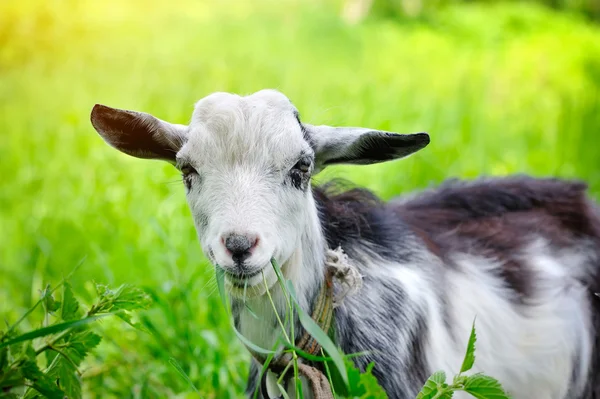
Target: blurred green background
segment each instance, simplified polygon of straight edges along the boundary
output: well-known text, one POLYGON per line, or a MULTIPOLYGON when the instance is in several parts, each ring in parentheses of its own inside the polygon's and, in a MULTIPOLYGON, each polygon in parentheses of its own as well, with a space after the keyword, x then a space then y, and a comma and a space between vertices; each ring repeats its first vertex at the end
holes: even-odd
POLYGON ((428 131, 433 141, 425 150, 406 160, 374 166, 341 166, 328 169, 316 182, 340 176, 372 189, 385 198, 438 183, 446 178, 525 173, 541 176, 554 175, 586 179, 594 196, 600 198, 600 2, 596 0, 531 2, 390 0, 368 1, 324 0, 234 1, 1 0, 0 15, 0 315, 11 324, 40 296, 38 291, 46 281, 56 283, 85 258, 74 279, 75 292, 83 298, 91 298, 92 280, 112 284, 130 283, 143 286, 152 292, 157 304, 140 318, 150 333, 141 333, 118 322, 104 321, 99 326, 106 338, 83 369, 86 397, 121 398, 183 397, 194 391, 172 364, 179 363, 204 398, 241 397, 249 358, 231 330, 216 293, 213 272, 200 251, 177 171, 167 164, 128 157, 106 146, 88 122, 94 103, 145 111, 175 123, 187 123, 195 101, 216 90, 248 94, 264 88, 278 88, 296 104, 305 122, 361 126, 401 132, 428 131))

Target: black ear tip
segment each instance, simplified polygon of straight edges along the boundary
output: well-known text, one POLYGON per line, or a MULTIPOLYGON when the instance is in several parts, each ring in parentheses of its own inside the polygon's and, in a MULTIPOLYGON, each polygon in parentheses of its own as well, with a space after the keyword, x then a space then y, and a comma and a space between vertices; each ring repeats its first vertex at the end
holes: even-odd
POLYGON ((95 104, 92 109, 92 115, 97 115, 110 112, 115 110, 115 109, 102 104, 95 104))
POLYGON ((110 108, 101 104, 95 104, 93 108, 92 109, 90 117, 91 117, 92 122, 103 114, 106 114, 110 109, 110 108))
POLYGON ((100 104, 95 104, 91 111, 90 118, 91 124, 98 130, 102 130, 110 120, 114 119, 116 114, 116 109, 100 104))
POLYGON ((429 134, 425 132, 421 132, 414 135, 416 135, 418 140, 422 147, 428 146, 427 145, 431 142, 429 134))

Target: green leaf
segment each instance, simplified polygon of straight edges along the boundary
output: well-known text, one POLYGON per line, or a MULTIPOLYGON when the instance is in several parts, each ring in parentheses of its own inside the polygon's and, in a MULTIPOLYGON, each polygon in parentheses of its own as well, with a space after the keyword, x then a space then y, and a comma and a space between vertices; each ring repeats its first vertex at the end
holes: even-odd
POLYGON ((125 284, 116 289, 117 295, 114 302, 114 306, 112 310, 142 310, 150 307, 152 303, 150 296, 142 289, 133 285, 125 284))
POLYGON ((79 399, 82 397, 81 390, 81 382, 78 376, 76 367, 61 355, 59 353, 54 359, 52 363, 46 372, 47 376, 56 382, 57 386, 67 395, 69 399, 79 399))
POLYGON ((141 322, 135 321, 132 318, 132 313, 123 310, 122 311, 118 311, 115 315, 128 324, 132 327, 140 331, 148 333, 151 333, 149 329, 141 322))
POLYGON ((24 386, 25 378, 20 367, 12 367, 1 372, 0 373, 0 392, 8 392, 11 388, 20 387, 24 386))
POLYGON ((146 309, 151 305, 152 301, 150 296, 145 291, 138 287, 128 284, 124 284, 114 289, 110 289, 108 286, 100 284, 96 284, 96 289, 98 293, 99 297, 98 303, 95 307, 100 311, 106 311, 129 310, 127 311, 146 309))
POLYGON ((257 353, 263 354, 265 355, 274 354, 277 352, 260 347, 253 343, 236 329, 232 322, 231 324, 232 326, 234 331, 237 336, 242 342, 243 344, 253 351, 257 353))
POLYGON ((370 363, 365 372, 361 373, 359 369, 355 367, 353 363, 349 359, 345 359, 345 365, 348 372, 348 381, 349 379, 348 390, 344 396, 353 398, 366 399, 382 399, 387 398, 387 394, 379 384, 376 378, 372 373, 372 369, 375 363, 370 363))
POLYGON ((88 330, 77 332, 69 335, 64 345, 65 345, 72 361, 77 365, 80 365, 89 352, 99 344, 101 340, 100 336, 88 330))
MULTIPOLYGON (((30 381, 33 389, 46 397, 50 399, 63 399, 65 396, 65 392, 58 387, 50 377, 40 371, 34 360, 25 360, 21 366, 21 369, 25 378, 30 381)), ((25 398, 30 397, 35 397, 34 392, 29 391, 25 396, 25 398)))
POLYGON ((504 390, 499 382, 495 379, 482 374, 475 374, 468 377, 467 378, 463 389, 473 396, 479 399, 510 399, 510 397, 504 390))
POLYGON ((71 286, 68 282, 65 282, 63 286, 63 295, 61 309, 61 318, 65 321, 67 321, 80 318, 80 314, 79 310, 80 306, 78 301, 74 297, 71 286))
POLYGON ((277 386, 284 399, 290 399, 288 394, 284 387, 279 383, 277 383, 277 386))
POLYGON ((0 343, 0 349, 9 346, 32 339, 49 335, 64 331, 72 328, 90 323, 103 317, 113 315, 113 313, 107 313, 98 315, 84 318, 85 319, 73 320, 53 325, 28 332, 7 341, 0 343))
POLYGON ((430 376, 417 396, 416 399, 430 399, 434 397, 438 394, 440 390, 444 388, 446 379, 446 375, 444 371, 437 371, 430 376))
POLYGON ((74 399, 81 398, 81 382, 79 377, 77 368, 90 351, 99 344, 102 337, 88 330, 84 330, 68 334, 65 338, 63 342, 56 346, 60 346, 60 353, 56 353, 52 356, 47 357, 52 360, 46 372, 46 373, 69 397, 74 399))
POLYGON ((472 368, 475 360, 475 344, 476 340, 475 321, 473 323, 469 339, 465 356, 461 368, 460 373, 466 372, 472 368))
POLYGON ((290 295, 293 300, 301 323, 308 333, 316 340, 332 359, 332 360, 339 372, 345 384, 348 385, 348 376, 344 364, 343 356, 327 334, 319 326, 299 305, 293 284, 288 280, 287 288, 290 295))

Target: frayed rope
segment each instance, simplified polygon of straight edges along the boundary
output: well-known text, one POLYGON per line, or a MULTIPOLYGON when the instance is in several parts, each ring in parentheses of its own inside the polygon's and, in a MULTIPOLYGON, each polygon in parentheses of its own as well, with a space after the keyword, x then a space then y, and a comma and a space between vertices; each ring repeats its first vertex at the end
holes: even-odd
POLYGON ((332 273, 333 278, 340 283, 339 291, 334 294, 333 303, 334 308, 338 307, 347 296, 355 294, 363 285, 363 278, 356 266, 352 265, 348 257, 344 252, 342 248, 338 246, 335 250, 329 249, 326 252, 325 266, 328 272, 332 273))

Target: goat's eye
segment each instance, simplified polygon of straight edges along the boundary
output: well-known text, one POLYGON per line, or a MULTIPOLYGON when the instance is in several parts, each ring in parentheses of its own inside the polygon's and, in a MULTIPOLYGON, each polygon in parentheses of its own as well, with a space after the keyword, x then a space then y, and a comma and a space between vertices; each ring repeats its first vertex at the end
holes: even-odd
POLYGON ((311 163, 310 159, 300 159, 295 165, 293 169, 298 170, 303 173, 308 173, 310 170, 311 163))
POLYGON ((192 167, 188 165, 186 165, 182 167, 181 166, 180 171, 181 171, 184 184, 186 186, 187 190, 191 190, 192 181, 193 177, 198 175, 198 172, 192 167))
POLYGON ((289 178, 293 187, 300 189, 306 187, 310 178, 310 168, 312 163, 310 158, 303 158, 298 161, 290 171, 289 178))
POLYGON ((180 168, 181 172, 184 177, 186 176, 194 173, 197 174, 197 171, 192 167, 187 165, 180 168))

